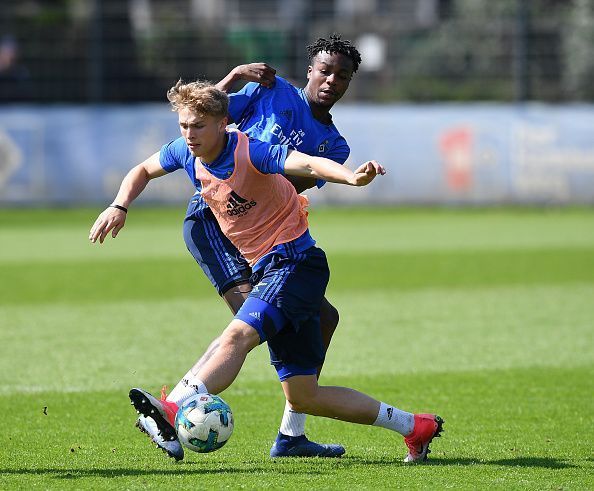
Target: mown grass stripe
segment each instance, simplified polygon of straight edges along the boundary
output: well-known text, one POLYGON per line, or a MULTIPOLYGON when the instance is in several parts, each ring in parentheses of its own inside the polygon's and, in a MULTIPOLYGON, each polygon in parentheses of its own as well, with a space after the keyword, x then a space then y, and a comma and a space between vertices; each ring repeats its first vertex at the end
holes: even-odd
MULTIPOLYGON (((463 288, 473 286, 489 285, 594 282, 594 250, 580 248, 567 249, 471 251, 450 252, 394 253, 354 254, 336 253, 328 256, 331 270, 330 291, 370 288, 386 288, 402 290, 442 287, 463 288)), ((106 262, 74 261, 68 263, 38 262, 31 264, 5 264, 1 265, 0 304, 13 304, 53 302, 87 302, 136 299, 189 298, 215 295, 214 290, 197 265, 189 258, 143 260, 139 259, 106 262)))

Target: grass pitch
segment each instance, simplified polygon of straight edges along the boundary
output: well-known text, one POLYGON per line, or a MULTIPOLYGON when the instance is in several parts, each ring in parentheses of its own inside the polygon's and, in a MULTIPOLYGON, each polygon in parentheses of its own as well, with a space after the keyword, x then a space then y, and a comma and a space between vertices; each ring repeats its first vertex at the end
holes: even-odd
POLYGON ((181 237, 182 210, 132 208, 121 236, 100 246, 87 243, 88 230, 99 210, 53 211, 0 211, 0 409, 3 421, 0 442, 0 489, 141 489, 237 488, 332 489, 441 489, 586 489, 594 487, 594 212, 590 210, 484 210, 314 209, 310 215, 312 232, 329 257, 332 274, 327 296, 341 311, 341 321, 330 350, 322 378, 324 384, 347 385, 408 410, 437 412, 446 420, 444 437, 434 440, 429 461, 423 465, 402 464, 406 449, 399 435, 380 429, 309 417, 306 429, 312 440, 343 443, 348 451, 342 459, 270 460, 267 455, 278 428, 283 407, 283 395, 263 346, 253 352, 236 383, 222 394, 234 411, 237 429, 226 447, 210 455, 189 453, 181 464, 169 460, 132 426, 136 416, 127 399, 128 388, 138 386, 157 392, 162 384, 174 385, 208 344, 227 323, 231 315, 187 253, 181 237))

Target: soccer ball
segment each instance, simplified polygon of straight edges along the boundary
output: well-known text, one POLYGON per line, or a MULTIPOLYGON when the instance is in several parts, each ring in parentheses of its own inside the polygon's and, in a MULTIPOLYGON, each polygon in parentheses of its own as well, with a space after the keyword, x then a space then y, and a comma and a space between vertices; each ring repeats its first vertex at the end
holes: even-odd
POLYGON ((212 452, 224 446, 232 434, 234 426, 233 416, 230 407, 219 396, 208 394, 199 394, 184 402, 179 408, 175 418, 175 428, 180 442, 190 450, 201 453, 212 452))

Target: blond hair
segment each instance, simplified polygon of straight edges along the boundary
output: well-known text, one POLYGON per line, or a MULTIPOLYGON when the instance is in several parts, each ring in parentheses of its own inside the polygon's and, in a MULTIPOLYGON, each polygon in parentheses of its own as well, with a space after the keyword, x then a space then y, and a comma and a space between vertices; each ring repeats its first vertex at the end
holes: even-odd
POLYGON ((198 81, 186 83, 180 79, 175 85, 168 90, 167 97, 171 104, 172 110, 176 112, 185 107, 198 114, 205 116, 214 116, 225 117, 228 113, 228 97, 226 93, 216 88, 212 83, 205 81, 198 81))

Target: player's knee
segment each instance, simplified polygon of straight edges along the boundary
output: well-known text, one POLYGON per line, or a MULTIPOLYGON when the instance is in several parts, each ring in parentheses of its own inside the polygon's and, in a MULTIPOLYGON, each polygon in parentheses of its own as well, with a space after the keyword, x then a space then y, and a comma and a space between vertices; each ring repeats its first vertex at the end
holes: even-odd
POLYGON ((308 391, 306 392, 301 392, 291 393, 288 399, 287 399, 293 411, 301 413, 315 415, 318 413, 317 409, 318 407, 316 401, 316 394, 308 391))
POLYGON ((260 343, 259 335, 256 330, 243 321, 234 320, 225 330, 219 339, 219 344, 221 349, 229 349, 235 351, 239 351, 248 352, 260 343))
POLYGON ((299 413, 307 414, 311 414, 311 408, 312 406, 311 401, 308 397, 300 395, 293 397, 288 401, 290 405, 292 410, 299 413))
POLYGON ((227 289, 222 295, 223 298, 233 313, 236 314, 239 310, 249 295, 251 290, 251 286, 248 281, 244 283, 234 284, 232 287, 227 289))

